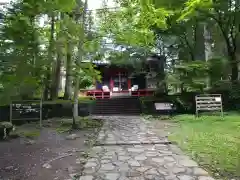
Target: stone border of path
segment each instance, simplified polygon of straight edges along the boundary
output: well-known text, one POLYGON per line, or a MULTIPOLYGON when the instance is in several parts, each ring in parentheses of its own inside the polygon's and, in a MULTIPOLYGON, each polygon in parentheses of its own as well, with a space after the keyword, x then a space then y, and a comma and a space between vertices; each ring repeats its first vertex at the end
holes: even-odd
POLYGON ((160 142, 146 143, 141 143, 143 142, 137 143, 123 143, 119 142, 110 144, 112 143, 95 143, 94 146, 121 146, 136 145, 151 145, 162 144, 164 145, 175 144, 169 141, 167 142, 160 142))

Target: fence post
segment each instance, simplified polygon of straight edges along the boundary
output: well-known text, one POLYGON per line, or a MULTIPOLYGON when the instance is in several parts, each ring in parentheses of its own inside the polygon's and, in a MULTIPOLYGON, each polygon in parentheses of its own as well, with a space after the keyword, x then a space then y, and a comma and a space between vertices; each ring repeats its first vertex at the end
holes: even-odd
POLYGON ((12 102, 11 100, 10 107, 10 121, 12 124, 12 102))
POLYGON ((42 98, 40 101, 40 127, 42 127, 42 98))

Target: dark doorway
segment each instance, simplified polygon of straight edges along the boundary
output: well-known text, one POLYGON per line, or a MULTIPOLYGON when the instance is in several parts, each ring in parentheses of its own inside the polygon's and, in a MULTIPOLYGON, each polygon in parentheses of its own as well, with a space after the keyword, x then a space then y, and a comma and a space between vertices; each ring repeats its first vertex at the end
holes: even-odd
POLYGON ((146 89, 146 82, 145 75, 143 74, 138 74, 140 75, 135 75, 132 79, 132 83, 131 81, 132 87, 134 85, 138 85, 138 89, 146 89))

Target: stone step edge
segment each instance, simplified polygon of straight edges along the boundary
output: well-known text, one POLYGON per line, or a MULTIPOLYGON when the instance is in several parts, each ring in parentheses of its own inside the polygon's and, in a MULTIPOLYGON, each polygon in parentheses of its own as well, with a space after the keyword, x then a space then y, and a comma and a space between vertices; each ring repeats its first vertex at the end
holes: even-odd
POLYGON ((162 141, 160 142, 152 142, 146 143, 144 142, 140 143, 142 142, 136 143, 96 143, 92 146, 120 146, 135 145, 154 145, 158 144, 167 145, 173 144, 172 142, 168 141, 162 141))

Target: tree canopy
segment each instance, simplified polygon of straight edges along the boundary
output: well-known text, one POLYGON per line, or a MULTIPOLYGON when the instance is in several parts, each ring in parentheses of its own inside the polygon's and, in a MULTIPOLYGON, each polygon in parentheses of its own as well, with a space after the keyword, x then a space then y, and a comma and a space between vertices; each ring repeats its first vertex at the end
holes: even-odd
POLYGON ((142 69, 141 64, 150 54, 157 54, 166 58, 165 66, 166 80, 169 91, 203 91, 207 88, 213 88, 217 84, 229 81, 231 88, 238 84, 239 38, 239 0, 233 0, 128 0, 116 0, 116 8, 108 8, 105 1, 103 1, 103 8, 92 11, 85 7, 86 3, 79 0, 62 1, 57 0, 51 1, 43 1, 19 0, 11 4, 2 18, 0 52, 1 60, 1 97, 7 101, 13 98, 20 97, 24 94, 34 96, 38 94, 45 98, 57 99, 59 79, 62 68, 66 71, 66 85, 64 98, 68 99, 72 97, 70 90, 74 85, 73 80, 79 76, 92 76, 99 79, 99 72, 89 71, 89 66, 85 66, 82 62, 86 60, 90 61, 104 59, 120 65, 129 64, 138 69, 142 69))

